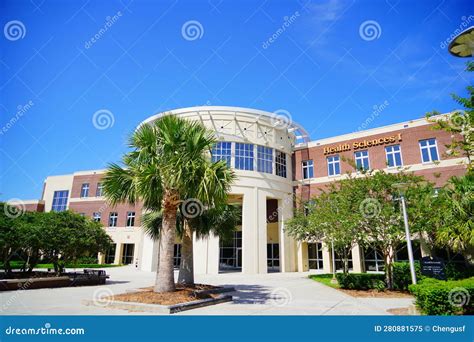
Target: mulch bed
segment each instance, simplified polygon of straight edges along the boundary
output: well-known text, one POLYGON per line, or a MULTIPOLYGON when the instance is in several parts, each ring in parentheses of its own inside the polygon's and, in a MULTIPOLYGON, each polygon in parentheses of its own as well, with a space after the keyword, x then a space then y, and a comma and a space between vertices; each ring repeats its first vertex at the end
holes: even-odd
POLYGON ((153 292, 153 287, 140 288, 140 291, 120 294, 105 298, 106 300, 110 299, 115 301, 134 302, 149 304, 170 305, 186 303, 201 299, 213 298, 217 298, 220 294, 205 294, 199 293, 199 291, 217 288, 215 286, 199 284, 191 286, 176 285, 176 291, 172 292, 157 293, 153 292))
POLYGON ((341 291, 345 293, 354 297, 365 298, 412 298, 414 297, 410 294, 405 292, 396 291, 392 291, 386 290, 387 291, 365 290, 356 290, 338 289, 341 291))

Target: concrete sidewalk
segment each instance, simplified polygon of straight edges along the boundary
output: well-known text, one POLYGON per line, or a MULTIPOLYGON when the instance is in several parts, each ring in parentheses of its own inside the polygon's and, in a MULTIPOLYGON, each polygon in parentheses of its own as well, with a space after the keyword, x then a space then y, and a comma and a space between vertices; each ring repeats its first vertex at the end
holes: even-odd
MULTIPOLYGON (((196 282, 235 287, 236 291, 231 294, 235 297, 233 302, 181 312, 177 315, 388 315, 387 309, 407 307, 412 303, 412 298, 355 298, 344 293, 308 279, 308 273, 279 273, 252 275, 237 273, 226 273, 217 275, 196 275, 196 282)), ((110 277, 106 286, 94 286, 67 288, 28 290, 12 292, 0 292, 0 315, 141 315, 145 313, 137 313, 114 309, 83 305, 81 301, 85 299, 91 300, 109 294, 119 294, 139 288, 154 285, 155 273, 139 271, 131 266, 106 269, 110 277)))

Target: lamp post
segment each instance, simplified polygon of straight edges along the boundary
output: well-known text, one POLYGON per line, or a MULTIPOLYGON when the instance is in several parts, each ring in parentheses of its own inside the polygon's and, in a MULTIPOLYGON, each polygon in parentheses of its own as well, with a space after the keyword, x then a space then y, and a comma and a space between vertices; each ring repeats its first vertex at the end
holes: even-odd
POLYGON ((456 57, 465 57, 463 58, 473 57, 474 53, 474 26, 472 26, 462 32, 453 39, 449 45, 448 48, 449 53, 456 57))
POLYGON ((399 190, 400 196, 400 201, 401 201, 404 220, 405 234, 407 244, 407 248, 409 260, 410 268, 412 283, 415 284, 417 283, 415 268, 414 259, 411 241, 411 236, 409 228, 405 197, 405 191, 410 185, 406 183, 397 183, 392 185, 395 189, 399 190))

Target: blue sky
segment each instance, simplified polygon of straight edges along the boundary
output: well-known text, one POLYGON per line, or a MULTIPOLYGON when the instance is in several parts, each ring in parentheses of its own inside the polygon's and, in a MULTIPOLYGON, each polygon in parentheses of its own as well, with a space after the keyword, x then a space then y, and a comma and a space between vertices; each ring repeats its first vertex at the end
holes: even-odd
POLYGON ((348 0, 302 1, 206 1, 83 1, 2 0, 0 4, 0 24, 3 29, 0 38, 0 200, 40 198, 44 179, 48 176, 105 167, 108 162, 117 161, 126 149, 126 138, 141 121, 157 112, 197 105, 224 105, 248 107, 270 111, 285 110, 316 139, 356 131, 370 118, 374 118, 366 129, 421 117, 429 110, 447 112, 459 107, 450 99, 450 93, 462 93, 472 79, 464 70, 466 60, 450 56, 443 43, 460 27, 474 25, 471 1, 352 1, 348 0), (93 121, 94 113, 101 111, 114 120, 97 129, 93 121), (374 108, 384 107, 374 116, 374 108))

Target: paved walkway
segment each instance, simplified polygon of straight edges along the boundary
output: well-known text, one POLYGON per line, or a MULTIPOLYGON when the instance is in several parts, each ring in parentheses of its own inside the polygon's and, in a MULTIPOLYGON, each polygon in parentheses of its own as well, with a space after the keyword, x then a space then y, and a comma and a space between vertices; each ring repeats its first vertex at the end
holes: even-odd
MULTIPOLYGON (((355 298, 339 291, 308 279, 308 273, 278 273, 259 275, 246 275, 239 273, 227 273, 216 275, 202 275, 196 277, 196 282, 235 287, 236 291, 231 294, 235 297, 233 302, 195 309, 179 313, 179 315, 387 315, 387 309, 394 308, 408 307, 413 301, 409 298, 355 298)), ((85 299, 91 300, 105 294, 117 294, 143 287, 150 286, 154 283, 155 273, 139 271, 130 266, 106 269, 110 277, 106 286, 89 286, 69 288, 41 289, 10 292, 0 292, 0 315, 142 315, 147 313, 135 313, 122 310, 83 305, 81 301, 85 299)))

